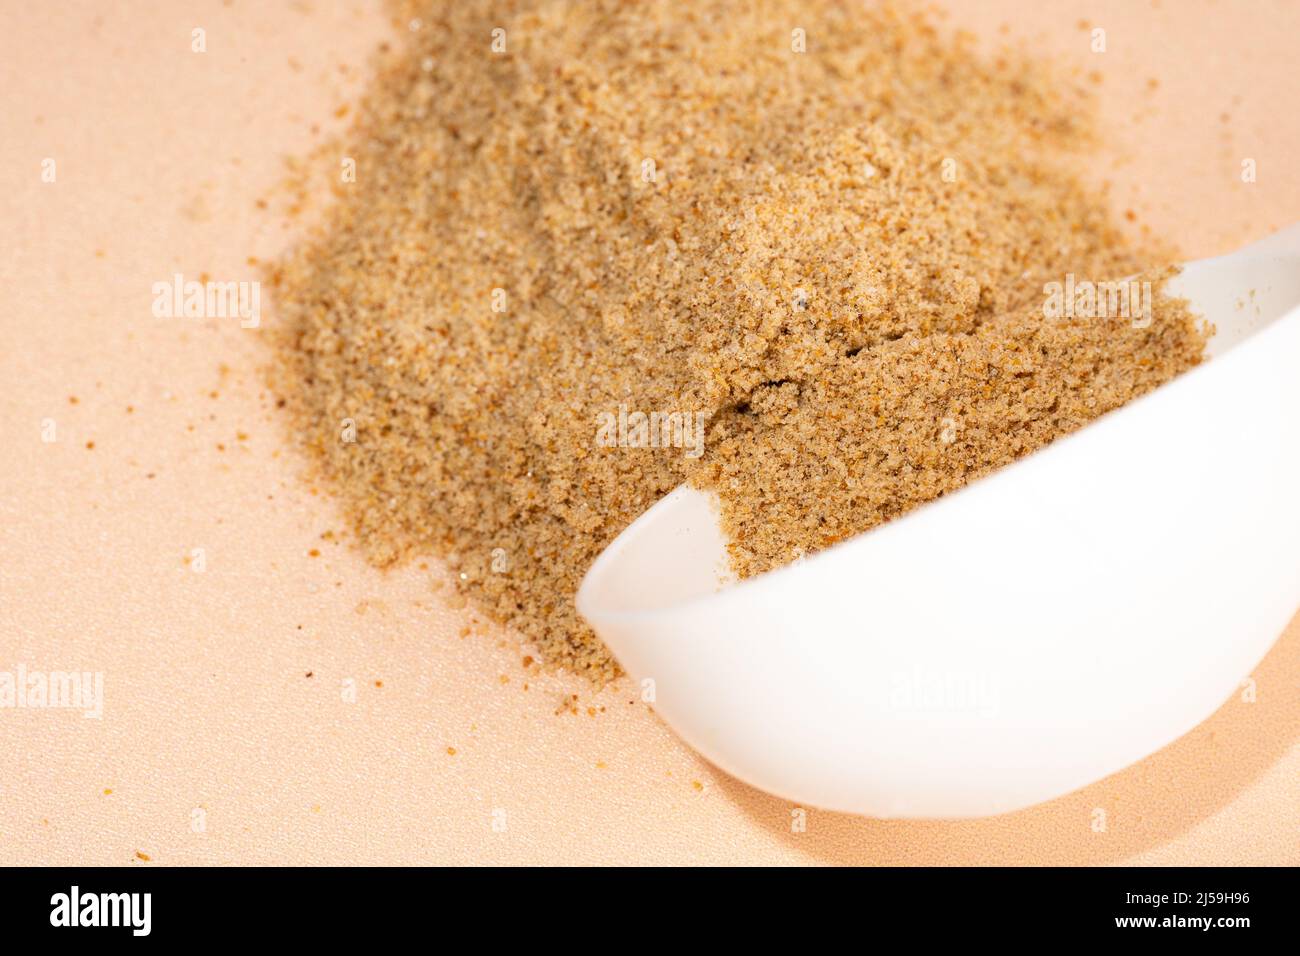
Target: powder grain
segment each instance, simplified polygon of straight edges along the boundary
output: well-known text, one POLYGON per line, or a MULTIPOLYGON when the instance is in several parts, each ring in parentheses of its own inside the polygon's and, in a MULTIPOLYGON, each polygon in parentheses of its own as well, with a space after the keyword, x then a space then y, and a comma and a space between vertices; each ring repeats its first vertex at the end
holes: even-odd
POLYGON ((1113 225, 1104 196, 1081 185, 1073 171, 1098 145, 1082 98, 1009 54, 992 60, 906 11, 831 2, 394 3, 406 40, 386 57, 346 144, 357 165, 317 232, 272 272, 283 333, 278 384, 371 561, 382 566, 431 551, 445 559, 474 605, 533 641, 547 660, 605 681, 618 669, 573 608, 573 594, 590 561, 636 516, 684 480, 719 492, 735 570, 756 574, 886 521, 1020 457, 1196 365, 1205 340, 1184 305, 1160 294, 1162 251, 1132 247, 1113 225), (1046 283, 1111 281, 1143 273, 1154 291, 1142 321, 1111 317, 1045 318, 1046 283))

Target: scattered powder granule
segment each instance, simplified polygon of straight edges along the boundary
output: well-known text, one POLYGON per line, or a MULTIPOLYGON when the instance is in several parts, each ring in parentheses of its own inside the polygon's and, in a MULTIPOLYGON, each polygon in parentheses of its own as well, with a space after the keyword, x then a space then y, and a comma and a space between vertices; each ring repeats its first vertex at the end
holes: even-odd
POLYGON ((1083 185, 1078 170, 1100 147, 1083 95, 1010 54, 987 57, 907 11, 834 2, 406 2, 392 4, 405 44, 388 52, 339 152, 356 160, 355 180, 339 187, 318 231, 270 271, 281 329, 277 385, 371 561, 381 566, 436 552, 474 605, 535 643, 547 661, 607 680, 618 668, 575 611, 572 598, 589 563, 636 516, 684 480, 718 491, 736 571, 752 575, 825 547, 971 482, 1162 383, 1199 362, 1205 338, 1184 306, 1159 292, 1167 251, 1134 247, 1120 235, 1103 194, 1083 185), (1146 318, 1045 318, 1047 283, 1111 281, 1148 274, 1154 291, 1146 318))

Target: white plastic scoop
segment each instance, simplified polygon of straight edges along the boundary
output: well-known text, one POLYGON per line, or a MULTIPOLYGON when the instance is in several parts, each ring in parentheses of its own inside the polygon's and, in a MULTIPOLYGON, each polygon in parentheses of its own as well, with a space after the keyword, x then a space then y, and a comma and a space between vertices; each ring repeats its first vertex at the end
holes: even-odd
POLYGON ((882 817, 973 817, 1016 810, 1084 786, 1151 754, 1207 718, 1246 678, 1300 606, 1300 226, 1236 253, 1189 264, 1171 287, 1218 327, 1210 361, 1150 394, 967 488, 789 567, 726 587, 724 542, 710 497, 683 486, 634 521, 595 561, 576 596, 579 611, 635 680, 653 682, 654 708, 678 734, 715 764, 746 782, 801 804, 882 817))

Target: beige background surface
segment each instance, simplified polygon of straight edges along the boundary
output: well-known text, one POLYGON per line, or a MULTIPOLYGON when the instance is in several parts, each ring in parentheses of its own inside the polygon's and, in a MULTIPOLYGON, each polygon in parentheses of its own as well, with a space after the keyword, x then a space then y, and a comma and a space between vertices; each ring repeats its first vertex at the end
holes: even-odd
MULTIPOLYGON (((343 122, 334 113, 362 88, 369 50, 393 30, 375 4, 358 2, 26 2, 2 0, 0 21, 0 669, 103 671, 106 694, 102 721, 68 710, 0 709, 0 862, 105 864, 467 862, 1300 863, 1300 618, 1256 671, 1257 701, 1232 698, 1214 717, 1157 755, 1085 790, 1020 813, 986 821, 902 823, 810 812, 807 833, 790 833, 790 806, 729 779, 695 757, 621 684, 597 693, 573 679, 526 670, 509 635, 460 637, 466 614, 443 606, 432 587, 437 567, 378 574, 322 533, 342 528, 331 503, 299 479, 301 464, 256 370, 266 355, 263 334, 228 320, 154 319, 150 286, 176 272, 225 280, 257 278, 248 257, 271 258, 299 227, 257 200, 272 196, 288 155, 302 155, 343 122), (207 30, 207 53, 190 52, 192 28, 207 30), (57 182, 41 182, 42 159, 56 159, 57 182), (55 420, 57 441, 41 442, 42 420, 55 420), (1091 828, 1095 808, 1106 811, 1107 832, 1091 828), (195 572, 193 549, 204 549, 207 570, 195 572), (343 681, 355 681, 357 701, 343 700, 343 681)), ((1167 1, 1159 3, 955 3, 953 18, 1085 74, 1097 70, 1106 111, 1132 160, 1106 170, 1118 203, 1194 257, 1223 251, 1300 218, 1300 92, 1294 62, 1300 3, 1167 1), (1090 53, 1088 25, 1107 29, 1107 53, 1090 53), (1255 158, 1259 181, 1241 183, 1240 161, 1255 158)))

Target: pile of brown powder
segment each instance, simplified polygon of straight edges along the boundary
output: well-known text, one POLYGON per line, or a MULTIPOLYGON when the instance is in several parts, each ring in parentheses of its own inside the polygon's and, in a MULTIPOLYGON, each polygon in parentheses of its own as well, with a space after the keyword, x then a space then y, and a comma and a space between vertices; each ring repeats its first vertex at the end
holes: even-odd
POLYGON ((1155 293, 1150 324, 1119 319, 1044 319, 1044 283, 1117 280, 1158 266, 1161 254, 1126 244, 1110 220, 1105 197, 1080 185, 1070 161, 1095 147, 1082 100, 1010 56, 989 60, 911 14, 826 1, 414 3, 393 5, 410 45, 386 58, 348 142, 357 169, 315 235, 273 272, 283 336, 281 386, 371 560, 383 566, 428 551, 446 558, 465 592, 493 618, 517 628, 551 660, 604 680, 617 668, 573 608, 573 594, 590 561, 638 514, 685 479, 719 492, 736 570, 754 574, 874 526, 1002 466, 1168 380, 1199 361, 1204 340, 1184 305, 1155 293), (684 447, 636 447, 638 415, 683 415, 663 436, 684 447), (690 438, 695 417, 706 423, 701 456, 690 438))

